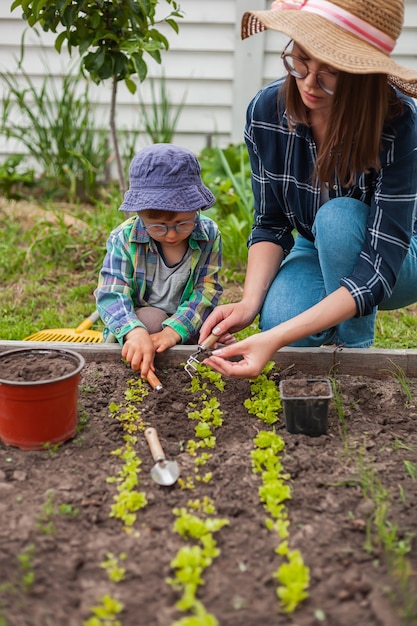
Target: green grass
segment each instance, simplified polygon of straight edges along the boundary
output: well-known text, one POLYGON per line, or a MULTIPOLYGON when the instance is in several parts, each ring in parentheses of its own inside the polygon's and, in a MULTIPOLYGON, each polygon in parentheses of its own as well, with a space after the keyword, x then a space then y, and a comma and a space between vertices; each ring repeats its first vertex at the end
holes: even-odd
POLYGON ((417 341, 416 337, 417 323, 417 304, 394 311, 379 311, 377 315, 377 320, 375 340, 375 347, 387 349, 417 349, 417 341))
MULTIPOLYGON (((118 209, 121 200, 119 191, 107 192, 106 197, 95 205, 75 204, 62 205, 29 203, 24 203, 25 211, 16 210, 14 219, 10 210, 2 212, 1 207, 7 204, 0 202, 0 229, 2 233, 0 244, 0 283, 2 287, 2 296, 0 302, 0 340, 20 340, 37 331, 54 328, 75 328, 81 321, 95 310, 94 292, 105 251, 105 244, 110 231, 124 219, 118 209), (79 220, 75 226, 67 226, 65 219, 69 215, 79 220), (43 208, 54 221, 50 222, 39 208, 43 208)), ((241 269, 229 265, 224 271, 223 284, 230 284, 235 291, 243 283, 244 275, 241 269)), ((103 326, 99 321, 94 328, 99 329, 103 326)))
POLYGON ((0 338, 4 340, 20 340, 34 332, 48 328, 75 327, 95 309, 94 291, 100 266, 105 252, 105 243, 110 230, 121 221, 121 214, 117 212, 118 201, 106 206, 100 203, 96 206, 84 205, 74 205, 64 211, 80 220, 78 227, 65 226, 63 209, 48 205, 44 207, 56 216, 57 221, 52 224, 42 217, 32 218, 30 205, 26 204, 27 210, 14 221, 0 213, 0 228, 4 236, 0 244, 0 282, 2 286, 2 297, 0 303, 0 338))
MULTIPOLYGON (((120 203, 120 191, 111 188, 95 205, 75 204, 64 205, 26 203, 26 212, 16 211, 15 219, 10 209, 3 212, 0 205, 0 228, 2 235, 0 242, 0 283, 2 287, 2 296, 0 302, 0 340, 20 340, 37 331, 52 328, 74 328, 95 309, 94 291, 105 250, 105 242, 112 228, 121 222, 123 217, 117 210, 120 203), (66 226, 65 215, 70 215, 78 220, 76 226, 66 226), (41 214, 40 207, 48 211, 56 220, 52 223, 41 214)), ((378 313, 375 347, 392 349, 416 348, 417 305, 397 311, 378 313)), ((235 240, 231 249, 225 244, 224 249, 224 266, 221 277, 225 290, 223 301, 237 300, 244 280, 244 269, 242 263, 246 250, 237 258, 233 252, 235 240)), ((219 211, 217 219, 222 231, 224 220, 219 211)), ((257 331, 254 325, 249 331, 257 331)), ((102 328, 99 322, 95 328, 102 328)))

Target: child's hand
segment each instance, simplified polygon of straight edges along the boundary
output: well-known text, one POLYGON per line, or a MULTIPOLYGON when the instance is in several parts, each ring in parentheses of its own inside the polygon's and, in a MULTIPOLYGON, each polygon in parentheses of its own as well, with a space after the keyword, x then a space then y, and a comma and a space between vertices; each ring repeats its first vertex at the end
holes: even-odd
POLYGON ((167 349, 176 345, 181 339, 179 334, 170 327, 165 327, 162 331, 150 335, 154 348, 157 353, 160 353, 167 349))
POLYGON ((141 327, 136 327, 126 335, 122 350, 122 356, 130 365, 133 371, 140 371, 142 377, 146 377, 151 366, 153 366, 155 351, 154 344, 149 334, 145 328, 141 327))

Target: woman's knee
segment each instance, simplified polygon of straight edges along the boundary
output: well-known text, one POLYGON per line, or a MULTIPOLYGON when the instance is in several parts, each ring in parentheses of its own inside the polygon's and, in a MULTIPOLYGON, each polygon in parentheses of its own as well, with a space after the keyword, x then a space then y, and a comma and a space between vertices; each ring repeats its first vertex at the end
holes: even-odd
POLYGON ((390 297, 382 302, 379 306, 379 310, 393 310, 409 306, 417 302, 417 236, 414 235, 410 243, 410 247, 397 278, 394 288, 390 297))
POLYGON ((332 250, 337 249, 341 251, 345 248, 351 250, 355 244, 361 247, 365 238, 366 232, 366 224, 369 213, 369 206, 364 203, 354 199, 342 197, 330 200, 321 206, 315 218, 313 229, 316 245, 318 248, 322 244, 327 247, 331 245, 332 250))

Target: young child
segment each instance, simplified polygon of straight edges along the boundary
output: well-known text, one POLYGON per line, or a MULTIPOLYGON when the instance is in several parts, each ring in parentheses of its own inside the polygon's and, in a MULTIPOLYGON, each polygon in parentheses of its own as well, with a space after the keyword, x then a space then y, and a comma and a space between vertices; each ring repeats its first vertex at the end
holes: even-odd
POLYGON ((95 294, 98 310, 105 325, 104 340, 111 332, 122 346, 122 357, 144 377, 153 366, 155 352, 159 353, 179 343, 193 343, 197 341, 199 330, 204 320, 216 305, 222 292, 218 279, 218 273, 221 266, 221 235, 214 221, 199 212, 214 206, 215 197, 202 182, 199 163, 194 154, 185 148, 169 144, 155 144, 141 150, 133 159, 130 166, 130 189, 126 192, 120 211, 137 213, 111 232, 106 245, 107 253, 104 260, 95 294))

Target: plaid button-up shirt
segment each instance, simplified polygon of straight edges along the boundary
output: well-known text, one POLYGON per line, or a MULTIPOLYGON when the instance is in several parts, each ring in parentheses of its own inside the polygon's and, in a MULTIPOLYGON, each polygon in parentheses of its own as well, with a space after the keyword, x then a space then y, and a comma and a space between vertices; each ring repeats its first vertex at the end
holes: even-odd
MULTIPOLYGON (((417 134, 416 107, 412 99, 400 94, 404 112, 387 123, 382 136, 381 169, 359 174, 354 186, 345 189, 338 181, 329 188, 329 198, 348 196, 362 201, 370 206, 366 237, 358 262, 352 274, 341 278, 340 284, 345 286, 356 301, 358 316, 365 315, 390 295, 403 261, 407 253, 412 235, 416 232, 417 172, 417 134)), ((255 206, 255 219, 248 245, 263 241, 270 241, 280 245, 288 255, 294 243, 292 233, 294 229, 313 242, 312 225, 321 204, 321 189, 312 179, 317 150, 310 128, 300 124, 290 131, 283 107, 278 115, 278 94, 284 79, 280 79, 263 88, 248 105, 245 134, 252 170, 252 183, 255 206)))
MULTIPOLYGON (((114 229, 107 240, 107 251, 99 277, 98 287, 95 291, 97 308, 106 327, 105 338, 110 330, 121 344, 125 335, 134 328, 143 325, 138 319, 135 313, 135 308, 146 306, 152 286, 158 252, 157 248, 145 230, 139 217, 135 215, 114 229)), ((222 292, 222 288, 218 281, 218 273, 221 266, 221 235, 215 222, 206 216, 201 216, 189 238, 189 245, 192 251, 190 274, 184 289, 176 312, 163 322, 163 326, 170 326, 180 335, 182 343, 195 336, 204 320, 216 305, 222 292)))

